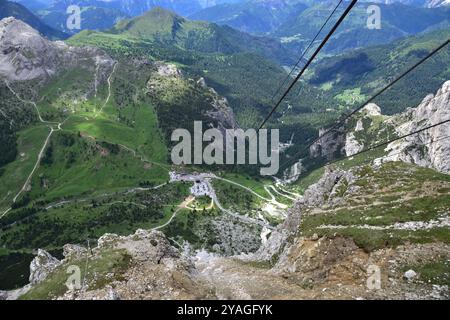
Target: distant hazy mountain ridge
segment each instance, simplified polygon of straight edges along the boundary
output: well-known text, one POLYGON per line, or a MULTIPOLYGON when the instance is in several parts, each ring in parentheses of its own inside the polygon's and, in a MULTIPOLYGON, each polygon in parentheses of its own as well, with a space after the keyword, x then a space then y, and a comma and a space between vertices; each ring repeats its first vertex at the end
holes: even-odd
POLYGON ((450 1, 448 0, 369 0, 366 2, 379 3, 389 4, 396 3, 402 3, 402 4, 418 6, 428 8, 432 8, 446 6, 450 5, 450 1))
POLYGON ((24 6, 18 3, 10 1, 4 0, 0 0, 0 19, 8 17, 13 17, 21 20, 28 24, 37 30, 42 34, 47 37, 51 39, 62 39, 68 36, 62 32, 47 25, 43 22, 35 15, 31 12, 24 6))

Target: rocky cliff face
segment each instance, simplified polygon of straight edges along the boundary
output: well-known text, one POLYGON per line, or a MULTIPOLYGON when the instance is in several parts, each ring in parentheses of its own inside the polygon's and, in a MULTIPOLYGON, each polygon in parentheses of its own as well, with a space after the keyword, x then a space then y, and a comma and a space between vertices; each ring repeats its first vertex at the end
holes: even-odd
POLYGON ((318 207, 325 205, 330 205, 340 203, 341 198, 338 191, 342 185, 347 185, 355 179, 353 172, 336 169, 332 167, 328 167, 325 173, 317 183, 308 188, 305 192, 304 196, 289 209, 286 220, 274 231, 268 241, 262 245, 260 249, 252 256, 252 259, 261 260, 273 260, 273 258, 282 255, 289 250, 290 242, 294 237, 298 236, 299 228, 302 217, 302 212, 306 211, 311 208, 318 207))
POLYGON ((87 66, 86 61, 94 61, 90 67, 92 72, 98 72, 100 81, 102 74, 105 74, 113 68, 114 61, 101 50, 93 48, 79 48, 71 47, 60 41, 52 42, 46 39, 30 26, 19 20, 11 17, 0 20, 0 76, 11 82, 16 81, 43 80, 47 80, 61 71, 76 67, 87 66))
MULTIPOLYGON (((289 210, 287 219, 272 234, 255 254, 224 257, 204 251, 193 252, 187 247, 178 249, 172 246, 162 232, 141 230, 130 236, 107 234, 99 239, 97 247, 91 249, 70 245, 64 247, 64 259, 60 262, 41 251, 32 265, 32 279, 37 279, 23 298, 56 299, 318 299, 448 299, 450 292, 440 277, 425 279, 427 270, 433 266, 444 267, 450 258, 448 239, 448 192, 450 185, 448 176, 409 164, 390 163, 379 166, 365 166, 344 170, 330 166, 319 181, 308 188, 303 197, 289 210), (71 265, 87 269, 86 280, 80 288, 67 289, 64 282, 69 275, 66 271, 71 265), (373 288, 373 272, 379 272, 379 288, 373 288), (405 270, 413 270, 405 276, 405 270)), ((25 293, 21 291, 13 296, 25 293)))
POLYGON ((320 180, 306 191, 303 198, 290 209, 286 219, 254 255, 241 257, 245 261, 257 261, 269 263, 271 272, 302 287, 311 288, 310 293, 320 297, 316 290, 320 289, 335 297, 388 298, 416 299, 420 298, 431 299, 449 297, 448 287, 429 279, 430 285, 422 278, 410 279, 402 273, 409 268, 419 270, 434 265, 444 268, 450 253, 448 241, 422 236, 443 232, 448 238, 449 188, 448 176, 413 165, 389 162, 381 165, 366 165, 346 170, 328 168, 320 180), (378 270, 380 289, 372 289, 370 282, 372 270, 378 270), (410 241, 428 244, 409 243, 410 241))
MULTIPOLYGON (((398 161, 412 163, 424 167, 433 168, 444 173, 450 173, 450 122, 441 125, 392 143, 386 149, 387 155, 377 161, 379 162, 398 161)), ((431 94, 427 96, 419 106, 408 110, 404 113, 389 119, 390 123, 395 125, 397 134, 403 136, 450 119, 450 81, 447 81, 435 95, 431 94)))
MULTIPOLYGON (((432 260, 445 265, 440 254, 447 257, 448 243, 435 242, 424 246, 412 245, 387 249, 389 242, 403 243, 405 239, 405 231, 414 233, 415 237, 421 238, 422 232, 448 232, 447 222, 449 213, 448 192, 444 185, 448 185, 448 174, 450 122, 440 126, 392 143, 384 150, 385 155, 371 163, 344 170, 328 167, 322 178, 305 192, 304 197, 289 210, 287 218, 253 256, 244 256, 244 259, 271 262, 273 272, 304 286, 321 287, 338 286, 343 289, 349 284, 358 287, 365 287, 371 265, 381 270, 384 293, 392 296, 399 294, 411 298, 417 298, 424 294, 424 287, 417 287, 408 293, 406 284, 399 275, 400 265, 419 264, 432 260), (401 212, 419 212, 420 207, 430 216, 402 216, 401 212), (378 237, 385 240, 383 245, 379 243, 378 237), (418 167, 431 168, 435 171, 418 167)), ((351 129, 346 135, 343 149, 348 157, 362 150, 390 139, 403 136, 421 129, 450 119, 450 80, 436 94, 427 96, 419 106, 399 115, 390 117, 382 115, 377 104, 368 104, 349 125, 351 129)), ((321 141, 312 153, 323 156, 323 148, 335 153, 342 139, 333 142, 330 137, 330 142, 321 141)), ((449 296, 448 287, 435 285, 428 294, 432 298, 449 296)), ((382 290, 372 294, 378 295, 382 290)))
POLYGON ((137 230, 135 234, 128 236, 120 236, 113 234, 106 234, 99 239, 96 247, 89 249, 78 246, 68 245, 64 247, 65 258, 60 262, 43 251, 39 251, 39 255, 32 263, 31 289, 23 298, 70 299, 106 300, 129 299, 188 299, 205 298, 209 297, 209 291, 199 278, 192 259, 182 253, 171 245, 163 233, 156 231, 137 230), (79 280, 80 287, 67 287, 66 282, 71 273, 66 271, 78 269, 87 270, 79 280))
POLYGON ((351 239, 342 237, 333 238, 317 237, 312 238, 296 237, 291 240, 288 248, 279 257, 273 268, 266 262, 247 257, 225 258, 203 251, 192 254, 188 252, 183 253, 171 246, 162 233, 155 231, 138 230, 134 235, 124 237, 108 234, 99 239, 99 245, 90 251, 84 250, 83 259, 79 260, 76 253, 65 258, 57 268, 50 272, 44 281, 34 285, 22 298, 86 300, 153 299, 356 299, 388 298, 393 299, 448 299, 448 290, 445 286, 422 284, 404 278, 403 266, 419 261, 433 261, 442 257, 448 257, 448 246, 431 244, 401 246, 395 249, 383 249, 368 253, 357 246, 351 239), (68 289, 64 287, 64 281, 68 276, 66 268, 83 263, 87 263, 86 280, 80 289, 68 289), (383 285, 382 289, 368 290, 368 270, 369 266, 379 266, 383 272, 380 280, 383 285), (116 268, 124 262, 118 258, 117 253, 128 258, 126 265, 116 268))
POLYGON ((365 141, 366 139, 361 139, 362 135, 364 138, 364 131, 370 131, 372 123, 370 125, 364 124, 367 123, 367 119, 371 123, 373 118, 382 117, 382 116, 380 107, 373 103, 370 103, 361 110, 356 117, 357 117, 356 124, 352 130, 346 134, 345 146, 343 147, 346 156, 351 156, 356 154, 365 149, 365 145, 370 146, 370 143, 376 143, 380 141, 365 141))
MULTIPOLYGON (((345 133, 343 128, 337 128, 330 133, 326 135, 319 140, 310 148, 310 154, 312 158, 322 157, 327 160, 331 160, 341 155, 342 153, 342 149, 344 145, 345 141, 345 133)), ((319 137, 325 134, 326 129, 320 129, 319 132, 319 137)))
MULTIPOLYGON (((403 266, 450 260, 448 238, 448 178, 433 171, 391 162, 399 160, 448 172, 448 144, 444 139, 450 127, 443 126, 386 148, 387 155, 379 160, 376 166, 369 165, 346 170, 336 167, 328 167, 319 181, 307 189, 303 196, 289 211, 286 219, 255 254, 236 257, 221 257, 202 251, 193 253, 176 249, 161 232, 141 230, 130 236, 104 235, 93 249, 72 245, 64 246, 64 259, 60 262, 41 249, 31 265, 30 291, 24 294, 24 298, 69 299, 200 299, 219 298, 223 299, 350 298, 437 298, 448 297, 448 286, 411 282, 403 279, 403 266), (385 290, 368 292, 367 283, 370 265, 378 267, 383 271, 382 280, 385 290), (79 287, 66 287, 69 267, 85 270, 79 287), (428 244, 412 243, 418 237, 428 244), (300 228, 306 220, 308 230, 300 228)), ((420 106, 395 117, 383 117, 375 105, 368 105, 355 122, 353 131, 346 136, 341 132, 320 142, 320 148, 311 151, 323 157, 340 151, 346 141, 345 152, 351 155, 393 133, 399 136, 438 122, 449 115, 450 81, 435 96, 428 96, 420 106)), ((18 27, 23 40, 30 36, 32 44, 15 49, 14 45, 5 45, 2 64, 15 70, 13 75, 2 74, 12 81, 45 78, 57 73, 61 50, 72 52, 91 49, 71 49, 64 45, 51 43, 43 39, 36 41, 36 35, 24 26, 10 19, 8 28, 18 27), (46 51, 50 54, 41 59, 32 55, 46 51), (31 49, 30 56, 24 48, 31 49)), ((213 110, 221 121, 233 125, 233 118, 225 101, 207 87, 204 81, 187 80, 174 65, 155 64, 158 78, 152 78, 147 87, 150 93, 160 94, 166 89, 160 84, 181 82, 209 91, 213 110)), ((103 66, 108 66, 110 61, 105 55, 106 63, 98 62, 103 66)), ((101 62, 103 56, 94 55, 101 62)))
POLYGON ((111 276, 111 282, 105 287, 96 288, 94 279, 90 280, 82 290, 68 292, 61 298, 66 299, 127 299, 139 297, 143 299, 192 299, 205 297, 207 292, 202 292, 202 287, 196 287, 194 283, 195 271, 191 260, 172 247, 169 242, 161 232, 155 231, 138 230, 135 234, 127 237, 122 237, 112 234, 105 235, 98 240, 98 246, 93 249, 89 259, 95 261, 106 251, 123 251, 129 258, 128 268, 122 270, 111 276))
MULTIPOLYGON (((373 103, 367 105, 353 117, 349 121, 346 126, 335 130, 318 141, 310 148, 310 157, 315 158, 323 158, 329 161, 338 158, 343 155, 350 157, 366 149, 397 137, 401 137, 424 128, 434 125, 446 120, 450 120, 450 81, 446 81, 435 95, 430 93, 418 107, 409 109, 401 114, 393 116, 382 115, 380 107, 373 103)), ((396 161, 411 163, 424 167, 432 168, 444 173, 450 173, 450 122, 389 144, 384 151, 385 155, 376 161, 377 164, 396 161)), ((292 172, 298 172, 296 165, 285 171, 285 180, 287 181, 294 176, 292 172)), ((325 129, 319 131, 319 136, 324 134, 325 129)))
MULTIPOLYGON (((450 81, 446 81, 435 95, 431 94, 426 97, 418 107, 409 109, 401 114, 389 117, 381 114, 379 107, 374 104, 369 104, 357 114, 355 119, 346 135, 344 150, 348 157, 370 147, 397 137, 402 137, 409 134, 450 119, 450 81)), ((397 161, 415 164, 422 167, 432 168, 440 172, 450 173, 450 121, 434 128, 412 135, 389 144, 384 151, 385 155, 374 162, 378 164, 397 161)))
MULTIPOLYGON (((213 88, 209 88, 210 91, 213 97, 211 104, 214 110, 207 112, 208 116, 216 120, 220 124, 219 130, 223 131, 227 129, 234 129, 238 127, 233 110, 230 106, 227 99, 219 95, 213 88)), ((199 80, 201 83, 202 79, 199 80)))
POLYGON ((37 284, 45 280, 49 274, 61 264, 61 262, 52 256, 47 252, 43 250, 39 249, 37 255, 30 265, 30 275, 29 280, 31 285, 37 284))

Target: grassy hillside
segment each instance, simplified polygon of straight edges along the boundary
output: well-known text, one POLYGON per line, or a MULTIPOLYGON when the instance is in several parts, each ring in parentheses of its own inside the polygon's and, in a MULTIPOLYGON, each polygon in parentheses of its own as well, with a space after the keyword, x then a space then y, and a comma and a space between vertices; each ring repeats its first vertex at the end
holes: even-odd
POLYGON ((367 165, 355 170, 358 179, 352 184, 359 187, 357 191, 347 195, 348 186, 342 185, 343 203, 327 208, 314 210, 304 214, 301 229, 304 235, 312 235, 316 233, 320 236, 343 236, 352 238, 360 246, 368 251, 389 246, 395 246, 406 243, 421 243, 440 242, 449 243, 448 228, 437 225, 428 229, 421 227, 414 229, 402 228, 403 223, 428 223, 439 220, 447 211, 450 205, 450 199, 448 195, 450 179, 448 175, 440 174, 432 170, 401 163, 389 163, 374 169, 367 165))
MULTIPOLYGON (((150 198, 144 193, 138 201, 133 194, 136 187, 151 188, 168 182, 167 148, 153 100, 146 94, 146 82, 154 71, 151 65, 143 65, 137 70, 134 64, 121 61, 110 74, 111 89, 105 80, 95 93, 91 90, 94 76, 85 72, 64 72, 42 87, 24 83, 13 83, 12 88, 26 99, 26 88, 33 88, 37 91, 36 106, 45 120, 58 121, 61 125, 38 122, 35 110, 29 104, 21 102, 4 87, 8 113, 16 108, 28 112, 28 117, 14 117, 17 151, 12 147, 7 150, 17 154, 8 159, 9 163, 1 166, 0 187, 1 230, 0 247, 9 249, 1 255, 1 263, 8 269, 13 264, 29 263, 28 253, 39 247, 56 249, 68 242, 81 243, 88 237, 96 238, 106 232, 132 233, 136 228, 157 226, 167 221, 173 210, 186 196, 186 187, 173 185, 152 191, 150 198), (38 155, 42 149, 42 159, 38 162, 38 155), (54 131, 49 139, 50 126, 54 131), (4 215, 5 210, 10 207, 10 211, 4 215), (24 185, 24 191, 18 194, 24 185), (142 203, 136 207, 135 202, 142 203)), ((1 277, 2 288, 12 288, 21 283, 20 274, 11 275, 8 281, 1 277)), ((13 135, 1 135, 5 140, 14 144, 13 135)), ((5 122, 5 130, 10 130, 9 122, 5 122)))
MULTIPOLYGON (((96 95, 86 98, 83 88, 87 90, 92 80, 84 72, 78 75, 68 72, 76 82, 67 82, 63 75, 40 90, 36 106, 44 119, 61 122, 60 131, 54 125, 54 132, 48 143, 40 165, 34 173, 29 192, 18 199, 19 204, 78 196, 81 194, 120 189, 139 185, 143 181, 151 181, 156 184, 167 180, 167 148, 158 121, 154 106, 145 94, 146 74, 134 78, 134 88, 128 87, 130 76, 125 65, 117 67, 111 78, 111 93, 106 84, 99 89, 96 95), (64 86, 60 84, 74 84, 78 81, 84 84, 77 86, 78 91, 69 86, 64 86), (127 96, 135 88, 139 88, 134 97, 127 96), (108 93, 112 96, 107 99, 108 93)), ((37 160, 37 155, 41 150, 50 131, 49 126, 44 124, 28 124, 26 129, 21 129, 17 134, 17 155, 12 162, 3 167, 2 184, 5 196, 0 207, 5 209, 23 185, 37 160)))
MULTIPOLYGON (((212 102, 217 95, 196 81, 202 73, 209 74, 209 61, 224 66, 230 64, 238 55, 204 54, 167 44, 155 46, 153 41, 139 39, 127 34, 84 32, 68 41, 77 44, 95 44, 111 53, 117 64, 102 73, 87 72, 95 69, 78 66, 74 69, 61 71, 45 83, 11 83, 11 90, 6 86, 1 88, 5 94, 4 106, 8 117, 16 109, 23 111, 15 115, 17 143, 17 155, 7 161, 14 160, 2 167, 1 186, 1 213, 12 207, 0 220, 0 246, 8 249, 2 258, 8 268, 15 261, 17 252, 28 252, 39 247, 56 250, 66 243, 82 243, 88 238, 97 238, 107 232, 126 234, 140 228, 153 228, 167 223, 187 195, 188 185, 180 184, 165 185, 170 167, 168 163, 169 137, 174 128, 185 127, 189 129, 194 120, 204 120, 209 123, 216 123, 207 113, 212 110, 212 102), (164 57, 184 69, 184 75, 168 75, 160 72, 161 63, 154 63, 164 57), (39 121, 36 110, 42 115, 44 122, 39 121), (103 80, 100 85, 94 83, 100 76, 103 80), (39 152, 43 157, 38 161, 39 152), (35 106, 29 101, 37 101, 35 106), (194 60, 203 55, 203 59, 194 60)), ((245 66, 250 65, 256 55, 249 53, 239 53, 245 60, 245 66)), ((259 57, 274 72, 280 72, 274 64, 259 57)), ((84 59, 82 63, 92 67, 94 60, 84 59)), ((218 77, 220 70, 215 69, 210 73, 218 77)))
POLYGON ((204 22, 188 20, 179 16, 172 12, 159 8, 154 8, 141 16, 128 20, 124 20, 118 23, 111 31, 111 33, 124 35, 134 37, 143 40, 148 40, 173 45, 183 49, 204 53, 232 54, 240 52, 253 52, 276 61, 287 64, 293 61, 289 53, 280 43, 275 40, 268 38, 252 36, 228 27, 222 27, 215 24, 204 22))
MULTIPOLYGON (((353 109, 386 84, 390 80, 411 66, 450 35, 447 31, 440 30, 399 40, 390 44, 361 49, 337 56, 321 59, 306 74, 305 81, 299 82, 272 117, 269 126, 280 128, 282 141, 288 141, 294 135, 295 146, 289 150, 289 154, 296 154, 310 138, 317 135, 318 129, 335 120, 343 112, 353 109)), ((213 53, 206 54, 192 50, 188 50, 177 44, 178 38, 173 39, 169 32, 169 25, 173 25, 173 15, 171 15, 167 26, 163 23, 145 29, 141 24, 149 21, 138 21, 137 26, 130 22, 118 27, 122 31, 113 33, 83 32, 69 40, 69 43, 79 45, 83 44, 96 45, 118 56, 143 57, 156 60, 163 59, 175 62, 189 75, 195 78, 201 76, 205 77, 207 83, 228 99, 235 112, 240 126, 253 126, 269 112, 273 93, 283 78, 283 72, 266 60, 249 53, 239 53, 230 55, 213 53), (126 33, 135 32, 141 28, 146 31, 144 37, 150 38, 160 36, 163 42, 141 39, 126 33)), ((383 113, 390 114, 396 113, 417 105, 428 93, 433 92, 449 77, 448 64, 448 47, 438 55, 419 68, 410 76, 398 83, 376 101, 382 108, 383 113), (417 88, 412 93, 411 87, 417 88)))
POLYGON ((275 63, 259 55, 284 57, 279 55, 280 45, 270 40, 246 35, 227 27, 221 27, 205 23, 188 21, 162 9, 155 9, 143 16, 132 20, 120 23, 110 32, 102 32, 83 31, 68 40, 69 45, 88 45, 100 47, 118 59, 125 58, 145 58, 152 61, 161 60, 175 63, 189 76, 195 79, 204 77, 208 85, 212 87, 220 94, 228 98, 237 116, 239 123, 243 126, 250 126, 269 109, 270 101, 276 84, 281 82, 285 75, 284 71, 275 63))
POLYGON ((40 125, 24 129, 16 133, 17 137, 17 153, 13 161, 1 167, 2 174, 0 177, 1 182, 0 187, 0 194, 2 195, 0 201, 0 211, 2 212, 8 208, 11 204, 13 199, 25 183, 27 178, 33 167, 43 144, 49 132, 47 127, 40 125))

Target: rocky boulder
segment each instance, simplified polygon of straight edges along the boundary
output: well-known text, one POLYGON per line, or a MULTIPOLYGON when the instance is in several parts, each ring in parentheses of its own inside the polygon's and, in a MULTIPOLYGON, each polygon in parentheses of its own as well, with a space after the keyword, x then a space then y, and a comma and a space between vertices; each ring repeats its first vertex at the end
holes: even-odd
POLYGON ((182 73, 181 70, 178 69, 176 65, 172 64, 168 64, 163 62, 157 62, 156 65, 158 75, 165 77, 174 77, 178 78, 182 77, 182 73))
POLYGON ((63 246, 63 255, 65 259, 81 259, 81 258, 86 256, 87 250, 87 249, 81 246, 69 244, 67 244, 63 246))
POLYGON ((342 152, 345 146, 346 135, 343 127, 341 127, 333 130, 325 135, 326 129, 319 129, 319 137, 324 136, 320 139, 310 147, 310 154, 312 158, 317 158, 321 157, 328 160, 331 160, 342 154, 342 152))
POLYGON ((31 263, 30 266, 30 275, 29 280, 31 284, 36 284, 41 282, 45 280, 50 273, 58 267, 61 263, 60 261, 52 256, 45 250, 39 249, 37 255, 31 263))

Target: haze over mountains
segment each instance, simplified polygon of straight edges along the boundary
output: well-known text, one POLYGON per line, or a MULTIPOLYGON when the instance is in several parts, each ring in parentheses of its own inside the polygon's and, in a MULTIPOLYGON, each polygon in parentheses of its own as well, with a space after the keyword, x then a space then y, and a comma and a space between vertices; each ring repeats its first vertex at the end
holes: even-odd
POLYGON ((0 0, 0 19, 12 16, 20 19, 39 31, 44 35, 50 39, 57 39, 66 38, 68 35, 61 31, 57 29, 51 27, 47 25, 39 18, 24 6, 18 3, 8 1, 4 0, 0 0))
POLYGON ((81 28, 95 30, 109 28, 122 19, 137 16, 157 6, 172 10, 182 15, 189 15, 206 7, 227 2, 231 3, 235 0, 179 0, 175 1, 165 0, 149 0, 145 1, 135 0, 14 0, 25 6, 31 10, 42 19, 44 23, 70 34, 80 31, 67 29, 66 22, 68 17, 67 8, 71 5, 76 5, 82 8, 82 15, 81 28))
MULTIPOLYGON (((120 21, 140 15, 157 6, 170 10, 182 16, 186 16, 191 20, 202 20, 229 26, 247 33, 267 36, 279 40, 285 47, 298 52, 304 50, 310 40, 315 36, 315 32, 327 18, 330 10, 336 3, 335 1, 270 0, 226 1, 150 1, 118 0, 105 1, 101 0, 60 0, 54 1, 32 0, 20 0, 21 4, 28 5, 42 21, 41 25, 45 24, 51 27, 40 31, 55 38, 64 38, 63 34, 50 33, 48 29, 56 29, 72 35, 80 31, 75 29, 69 30, 67 26, 67 19, 69 15, 66 11, 69 5, 74 4, 82 8, 80 29, 103 30, 111 28, 120 21)), ((367 9, 369 1, 359 3, 335 35, 333 44, 325 48, 325 52, 334 53, 367 46, 388 43, 396 39, 432 30, 450 27, 450 10, 446 1, 379 1, 382 14, 382 27, 378 30, 370 30, 366 26, 368 16, 367 9)), ((26 14, 18 12, 14 15, 19 19, 26 14)), ((343 10, 343 4, 338 12, 343 10)), ((33 15, 27 12, 27 16, 33 15)))
MULTIPOLYGON (((48 1, 40 5, 34 0, 30 0, 29 5, 46 25, 73 35, 81 30, 67 29, 67 19, 69 15, 66 11, 69 5, 74 4, 83 8, 81 16, 81 29, 98 30, 109 29, 122 20, 137 16, 157 6, 170 10, 191 20, 202 20, 228 26, 252 34, 263 35, 277 39, 286 47, 299 52, 304 49, 317 30, 326 19, 336 1, 269 0, 227 1, 155 1, 113 0, 109 1, 95 0, 66 0, 48 1)), ((446 28, 450 26, 450 10, 446 1, 377 1, 381 7, 382 16, 381 29, 372 31, 366 27, 368 15, 367 8, 370 1, 362 1, 356 7, 343 25, 334 36, 334 43, 324 49, 328 53, 335 53, 357 48, 386 43, 396 39, 436 29, 446 28)), ((23 4, 27 5, 27 0, 20 0, 23 4)), ((343 11, 344 3, 338 11, 343 11)))
MULTIPOLYGON (((280 26, 292 24, 293 19, 304 24, 316 23, 311 16, 301 14, 306 8, 314 8, 319 9, 323 7, 327 9, 334 5, 335 1, 327 0, 319 1, 297 0, 221 0, 217 1, 197 0, 192 1, 188 0, 171 1, 163 0, 140 1, 135 0, 17 0, 40 16, 45 22, 51 26, 70 33, 76 32, 76 30, 67 30, 65 24, 67 15, 66 10, 69 5, 77 5, 83 8, 82 29, 100 29, 113 25, 121 19, 139 15, 157 6, 174 11, 178 14, 196 20, 204 20, 221 24, 226 24, 244 31, 254 33, 275 33, 280 26)), ((388 4, 402 4, 418 8, 426 8, 447 7, 449 1, 399 1, 371 1, 377 3, 388 4)), ((387 16, 392 16, 390 7, 382 8, 388 12, 387 16)), ((419 16, 411 17, 418 23, 423 17, 419 16)), ((370 1, 361 1, 360 6, 366 8, 365 2, 369 3, 370 1)), ((403 21, 406 17, 395 17, 403 21)), ((387 23, 392 25, 392 17, 387 23)), ((365 15, 365 12, 361 12, 357 15, 365 15)), ((297 33, 301 33, 301 29, 297 29, 297 33)))
POLYGON ((449 0, 371 0, 366 2, 380 3, 389 4, 396 3, 400 3, 408 5, 421 6, 419 7, 433 8, 437 7, 446 6, 450 4, 449 0))
MULTIPOLYGON (((308 41, 314 37, 318 29, 327 18, 331 9, 335 6, 336 2, 330 1, 315 1, 311 3, 299 1, 250 1, 237 4, 226 4, 208 8, 189 17, 198 20, 205 20, 221 24, 225 24, 250 33, 262 33, 279 39, 288 46, 297 50, 305 48, 308 41)), ((431 9, 397 3, 388 5, 380 4, 382 17, 380 30, 370 30, 366 27, 369 15, 367 11, 368 4, 360 2, 347 19, 343 25, 334 36, 333 48, 327 47, 328 52, 342 52, 343 50, 377 44, 386 43, 398 38, 438 28, 444 28, 450 26, 450 10, 447 6, 431 9)), ((345 4, 337 11, 343 12, 345 4)), ((325 30, 331 28, 331 21, 325 30)))
POLYGON ((288 72, 331 10, 335 1, 192 1, 83 1, 82 30, 70 30, 71 37, 59 42, 49 30, 64 29, 69 1, 55 1, 49 6, 36 1, 20 0, 26 6, 1 0, 10 16, 0 19, 0 298, 45 299, 178 299, 182 298, 231 299, 325 298, 330 299, 449 299, 450 251, 450 165, 449 122, 436 126, 450 116, 450 46, 445 47, 358 112, 351 112, 450 37, 448 8, 443 1, 402 1, 382 6, 382 30, 366 29, 367 3, 358 5, 265 124, 268 129, 280 129, 281 170, 273 177, 261 176, 256 165, 175 165, 171 160, 173 130, 183 128, 192 133, 194 121, 202 121, 204 129, 253 128, 267 116, 289 81, 288 72), (67 266, 85 265, 83 290, 66 290, 67 266), (383 273, 382 290, 367 290, 368 269, 375 262, 383 273), (351 117, 311 146, 311 142, 349 113, 351 117), (212 13, 214 22, 196 20, 195 16, 212 13))

